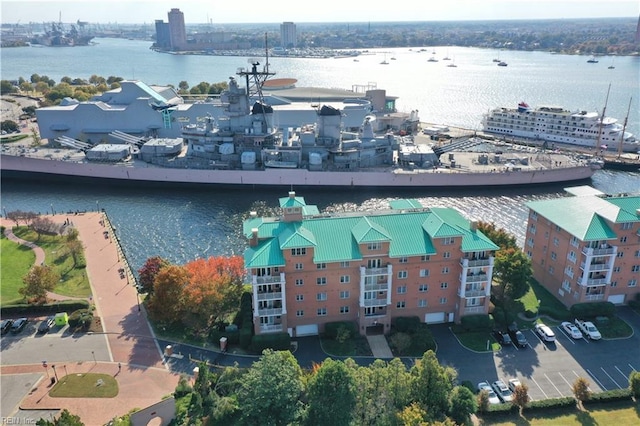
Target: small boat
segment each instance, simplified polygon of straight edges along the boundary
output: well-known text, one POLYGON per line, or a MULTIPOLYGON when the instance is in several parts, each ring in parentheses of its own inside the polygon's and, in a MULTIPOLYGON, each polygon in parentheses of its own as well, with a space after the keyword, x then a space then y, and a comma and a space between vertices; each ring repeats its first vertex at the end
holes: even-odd
POLYGON ((615 66, 611 65, 607 67, 609 68, 607 69, 615 69, 615 66))
POLYGON ((587 59, 587 63, 598 63, 599 61, 592 56, 588 61, 587 59))
POLYGON ((494 63, 498 63, 502 61, 498 58, 494 58, 493 61, 494 63))
POLYGON ((438 62, 438 60, 434 57, 433 56, 429 58, 428 61, 429 62, 438 62))
POLYGON ((509 64, 505 63, 507 62, 501 61, 497 63, 498 66, 505 67, 509 64))

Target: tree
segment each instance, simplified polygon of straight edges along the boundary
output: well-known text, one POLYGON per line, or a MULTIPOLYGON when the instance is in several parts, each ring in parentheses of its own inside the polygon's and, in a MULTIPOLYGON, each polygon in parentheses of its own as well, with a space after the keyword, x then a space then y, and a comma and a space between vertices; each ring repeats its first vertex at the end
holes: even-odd
POLYGON ((482 390, 477 394, 477 399, 478 411, 483 412, 487 412, 489 408, 490 403, 489 398, 489 394, 487 390, 482 390))
POLYGON ((0 94, 5 95, 3 94, 15 93, 19 90, 18 89, 11 81, 7 80, 0 80, 0 94))
POLYGON ((279 425, 287 425, 295 421, 300 414, 299 399, 303 391, 302 372, 297 361, 289 351, 275 351, 268 349, 263 352, 259 360, 255 362, 247 373, 242 379, 242 387, 238 393, 238 401, 242 411, 242 424, 259 424, 264 426, 279 425))
POLYGON ((525 295, 529 289, 529 284, 532 274, 531 260, 519 249, 514 248, 507 248, 496 253, 494 264, 494 275, 498 284, 492 287, 494 291, 493 295, 498 302, 503 304, 508 301, 517 299, 525 295))
POLYGON ((190 273, 190 279, 184 290, 185 303, 189 306, 189 320, 192 327, 203 329, 208 329, 213 322, 224 319, 227 315, 238 310, 243 289, 243 282, 244 274, 243 259, 239 256, 225 257, 221 256, 195 260, 186 264, 185 269, 190 273))
POLYGON ((169 261, 159 256, 155 256, 148 259, 138 271, 139 277, 139 283, 141 287, 141 292, 152 294, 154 291, 154 283, 156 277, 162 268, 170 265, 169 261))
POLYGON ((390 342, 393 347, 397 350, 398 355, 402 355, 411 345, 411 336, 406 333, 398 332, 393 334, 390 338, 390 342))
POLYGON ((60 226, 54 222, 50 218, 43 216, 36 216, 31 222, 29 227, 37 233, 39 241, 42 234, 54 235, 58 233, 60 226))
POLYGON ((414 402, 409 405, 403 408, 397 415, 399 421, 401 425, 406 426, 428 426, 429 423, 426 420, 427 416, 427 412, 416 403, 414 402))
POLYGON ((34 423, 38 426, 84 426, 84 424, 81 420, 79 416, 70 413, 67 409, 63 409, 59 417, 52 422, 43 418, 34 423))
POLYGON ((347 426, 351 423, 353 408, 356 400, 355 383, 352 373, 343 362, 327 358, 309 381, 307 394, 309 406, 308 413, 308 424, 321 426, 326 425, 347 426))
POLYGON ((513 404, 519 407, 520 416, 522 415, 522 411, 524 407, 525 407, 529 400, 528 390, 528 386, 522 382, 521 384, 515 387, 513 394, 513 404))
POLYGON ((429 349, 423 356, 411 369, 412 379, 412 393, 416 401, 420 403, 426 410, 431 420, 437 420, 447 413, 449 406, 449 394, 453 388, 453 384, 458 374, 451 367, 444 367, 440 365, 436 357, 435 352, 429 349))
POLYGON ((9 133, 16 132, 14 131, 18 130, 18 125, 15 121, 11 120, 5 120, 0 123, 0 127, 2 131, 9 133))
POLYGON ((458 424, 466 424, 472 414, 474 414, 477 410, 477 404, 475 396, 469 389, 463 386, 456 386, 451 393, 450 400, 449 417, 454 420, 458 424))
POLYGON ((478 229, 492 241, 503 249, 510 248, 517 248, 517 241, 515 236, 509 233, 503 229, 496 227, 495 223, 491 222, 491 223, 479 221, 478 225, 478 229))
POLYGON ((629 387, 632 392, 633 396, 637 399, 640 398, 640 371, 632 371, 629 377, 629 387))
POLYGON ((582 377, 578 377, 574 382, 572 386, 572 391, 578 403, 579 408, 583 410, 583 402, 589 399, 591 395, 591 392, 589 388, 590 384, 587 379, 582 377))
POLYGON ((180 93, 187 93, 189 88, 189 85, 187 81, 180 81, 178 85, 178 90, 179 88, 180 93))
POLYGON ((34 146, 36 147, 41 145, 41 138, 39 133, 35 127, 32 127, 31 129, 32 139, 33 141, 32 146, 34 146))
POLYGON ((6 214, 7 218, 15 222, 16 226, 20 226, 20 222, 24 222, 28 226, 38 215, 34 212, 27 212, 19 210, 11 211, 6 214))
POLYGON ((161 269, 156 276, 154 283, 154 293, 149 297, 148 306, 150 316, 155 320, 175 324, 181 321, 185 311, 183 290, 190 277, 188 271, 183 267, 174 265, 170 265, 161 269))
POLYGON ((52 267, 44 265, 36 265, 31 268, 28 273, 23 279, 24 286, 18 290, 20 294, 36 303, 46 301, 48 291, 52 291, 60 278, 59 274, 52 267))

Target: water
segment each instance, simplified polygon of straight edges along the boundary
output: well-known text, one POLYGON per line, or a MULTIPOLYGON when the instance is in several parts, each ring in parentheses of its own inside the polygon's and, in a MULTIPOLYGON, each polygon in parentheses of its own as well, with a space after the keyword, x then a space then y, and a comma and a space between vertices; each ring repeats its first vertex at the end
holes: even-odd
MULTIPOLYGON (((423 121, 479 130, 483 114, 498 106, 515 106, 523 100, 532 105, 557 105, 573 110, 603 111, 609 84, 611 89, 606 113, 622 122, 627 114, 629 100, 633 97, 627 130, 640 135, 640 57, 600 57, 598 64, 587 64, 587 56, 569 55, 554 55, 544 52, 524 52, 458 47, 434 47, 423 53, 418 49, 369 50, 371 54, 360 56, 357 63, 352 59, 270 58, 270 70, 276 73, 276 78, 289 77, 298 79, 298 87, 312 86, 350 89, 355 85, 374 83, 390 95, 398 97, 398 109, 406 112, 417 109, 423 121), (455 60, 456 68, 447 67, 448 61, 426 62, 431 55, 441 59, 446 56, 455 60), (497 57, 509 63, 507 67, 497 67, 492 60, 497 57), (390 65, 379 64, 385 57, 390 65), (613 63, 616 69, 607 69, 613 63)), ((248 67, 247 57, 234 57, 161 54, 150 50, 151 42, 120 39, 96 39, 98 45, 69 48, 41 48, 29 47, 0 49, 2 79, 30 78, 33 73, 47 76, 58 82, 64 76, 88 79, 93 73, 104 77, 118 76, 128 79, 138 79, 150 84, 171 84, 176 86, 183 80, 194 86, 203 81, 214 83, 228 81, 228 76, 234 76, 238 67, 248 67)))
MULTIPOLYGON (((447 61, 428 63, 431 52, 403 49, 360 56, 358 63, 350 59, 269 59, 277 77, 295 77, 299 86, 351 88, 355 84, 374 82, 390 95, 399 97, 398 106, 403 111, 419 109, 421 120, 477 129, 483 113, 494 106, 513 105, 525 99, 530 105, 553 104, 573 109, 602 110, 608 85, 612 83, 607 114, 621 119, 626 115, 630 96, 634 96, 628 131, 640 133, 638 98, 640 57, 615 57, 615 70, 608 70, 608 59, 601 58, 599 64, 586 64, 586 57, 558 55, 536 52, 501 52, 481 49, 437 47, 436 56, 454 58, 457 68, 446 68, 447 61), (509 67, 497 67, 491 60, 497 56, 509 63, 509 67), (380 65, 386 54, 390 65, 380 65)), ((138 270, 148 257, 158 255, 180 264, 202 256, 242 254, 246 243, 240 226, 250 210, 274 213, 279 198, 287 195, 284 191, 240 189, 235 191, 204 188, 115 187, 74 183, 21 181, 2 179, 2 212, 20 210, 40 212, 106 209, 115 227, 133 267, 138 270)), ((93 74, 139 79, 148 83, 177 84, 184 79, 194 86, 201 81, 215 82, 226 81, 239 67, 247 66, 247 59, 239 57, 185 56, 162 54, 149 50, 150 42, 98 38, 96 46, 68 48, 22 48, 0 49, 2 79, 27 78, 34 72, 58 80, 64 76, 87 78, 93 74)), ((493 222, 516 235, 519 243, 523 246, 528 201, 563 196, 562 184, 547 187, 449 191, 445 190, 363 191, 297 191, 309 203, 327 211, 348 211, 387 208, 389 200, 401 197, 419 199, 424 205, 455 207, 468 218, 493 222)), ((605 193, 636 192, 640 190, 640 174, 601 170, 593 176, 592 185, 605 193)))

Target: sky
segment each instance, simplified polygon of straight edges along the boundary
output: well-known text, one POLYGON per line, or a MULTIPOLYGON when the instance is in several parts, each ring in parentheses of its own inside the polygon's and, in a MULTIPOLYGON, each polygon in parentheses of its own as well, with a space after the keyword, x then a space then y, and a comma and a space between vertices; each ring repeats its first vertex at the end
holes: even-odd
POLYGON ((237 1, 195 0, 107 0, 0 0, 1 23, 18 23, 62 21, 68 24, 79 20, 91 23, 127 23, 150 24, 159 19, 167 22, 167 12, 172 8, 179 8, 184 14, 186 24, 207 23, 219 24, 232 23, 279 23, 290 20, 295 23, 312 22, 365 22, 518 19, 563 19, 613 17, 637 17, 640 13, 640 1, 636 0, 403 0, 388 1, 358 0, 254 0, 237 1))

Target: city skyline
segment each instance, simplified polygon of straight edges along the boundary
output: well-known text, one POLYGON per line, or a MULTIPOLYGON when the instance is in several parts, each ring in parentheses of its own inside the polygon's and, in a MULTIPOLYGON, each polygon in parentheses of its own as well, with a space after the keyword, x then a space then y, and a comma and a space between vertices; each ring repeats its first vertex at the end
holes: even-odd
POLYGON ((386 22, 403 21, 408 22, 425 21, 551 19, 604 18, 613 17, 635 17, 640 13, 640 4, 635 0, 484 0, 452 0, 448 2, 415 7, 416 3, 406 0, 394 4, 393 9, 376 7, 371 1, 355 0, 346 3, 332 0, 323 3, 321 10, 302 8, 292 0, 272 0, 259 7, 240 8, 224 5, 218 8, 213 2, 198 0, 177 1, 127 0, 115 0, 103 3, 74 0, 61 1, 51 0, 3 0, 1 4, 1 23, 22 23, 59 21, 70 23, 78 20, 92 23, 153 24, 155 20, 166 20, 168 12, 173 8, 179 8, 184 14, 186 24, 210 23, 221 25, 239 23, 279 23, 290 20, 295 23, 330 22, 386 22))

